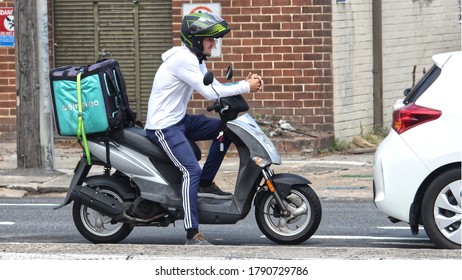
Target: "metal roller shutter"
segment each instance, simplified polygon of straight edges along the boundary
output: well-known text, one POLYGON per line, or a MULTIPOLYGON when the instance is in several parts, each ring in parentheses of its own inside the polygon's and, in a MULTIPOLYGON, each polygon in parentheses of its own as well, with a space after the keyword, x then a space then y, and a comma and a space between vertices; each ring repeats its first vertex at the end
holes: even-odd
POLYGON ((93 63, 100 58, 113 58, 119 62, 126 81, 131 108, 138 113, 138 119, 144 122, 147 110, 147 105, 154 75, 161 62, 161 54, 172 46, 172 1, 158 0, 116 1, 102 0, 98 1, 88 0, 55 0, 53 4, 54 12, 55 66, 72 65, 85 65, 93 63))

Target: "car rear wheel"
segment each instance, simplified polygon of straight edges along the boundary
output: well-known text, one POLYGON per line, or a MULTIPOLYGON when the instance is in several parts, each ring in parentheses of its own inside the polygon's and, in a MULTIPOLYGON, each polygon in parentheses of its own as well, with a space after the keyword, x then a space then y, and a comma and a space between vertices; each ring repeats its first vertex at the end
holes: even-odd
POLYGON ((461 249, 461 243, 461 168, 455 168, 447 171, 438 176, 429 186, 422 200, 422 219, 425 230, 428 236, 437 247, 447 249, 461 249))

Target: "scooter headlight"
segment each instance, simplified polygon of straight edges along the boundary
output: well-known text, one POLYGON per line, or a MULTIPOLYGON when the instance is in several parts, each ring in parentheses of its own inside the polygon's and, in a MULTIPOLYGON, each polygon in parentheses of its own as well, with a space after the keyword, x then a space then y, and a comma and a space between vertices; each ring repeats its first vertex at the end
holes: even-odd
POLYGON ((269 165, 270 163, 270 162, 260 157, 256 156, 251 159, 260 167, 263 168, 269 165))

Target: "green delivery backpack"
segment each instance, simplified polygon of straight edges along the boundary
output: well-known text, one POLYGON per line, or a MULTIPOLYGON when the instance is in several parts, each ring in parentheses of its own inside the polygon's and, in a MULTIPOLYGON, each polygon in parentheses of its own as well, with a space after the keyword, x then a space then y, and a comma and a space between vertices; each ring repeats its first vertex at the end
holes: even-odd
POLYGON ((50 78, 54 117, 56 127, 59 135, 64 136, 76 136, 79 141, 83 140, 83 143, 89 164, 91 163, 87 143, 86 134, 106 133, 112 130, 116 130, 121 128, 134 126, 136 122, 136 113, 130 109, 127 95, 125 82, 118 62, 114 60, 103 60, 91 65, 74 67, 68 66, 57 68, 50 70, 50 78))
POLYGON ((132 126, 136 121, 136 114, 129 107, 124 78, 120 70, 119 63, 114 60, 105 60, 88 66, 80 66, 76 67, 68 66, 58 68, 50 70, 50 79, 54 111, 55 122, 58 134, 62 136, 77 136, 79 128, 79 119, 86 134, 100 133, 124 127, 132 126))

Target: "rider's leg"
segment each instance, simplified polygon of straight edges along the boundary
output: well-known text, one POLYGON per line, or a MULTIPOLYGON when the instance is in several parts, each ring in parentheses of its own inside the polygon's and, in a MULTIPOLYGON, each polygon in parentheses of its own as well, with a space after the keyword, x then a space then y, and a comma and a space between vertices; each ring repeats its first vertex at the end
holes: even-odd
MULTIPOLYGON (((212 186, 213 181, 219 169, 229 147, 232 142, 226 137, 222 137, 221 142, 218 138, 220 132, 224 131, 225 127, 224 123, 219 119, 211 118, 201 115, 187 115, 185 118, 185 125, 187 130, 186 135, 188 138, 194 141, 205 140, 212 140, 206 160, 202 169, 202 175, 200 181, 200 187, 207 187, 212 186)), ((229 196, 232 194, 230 193, 223 192, 214 186, 214 190, 218 196, 229 196)))
POLYGON ((199 225, 198 212, 198 201, 197 194, 199 190, 199 182, 201 174, 201 169, 188 140, 184 134, 184 121, 165 129, 159 130, 146 130, 148 136, 151 141, 163 148, 169 157, 182 173, 183 174, 182 183, 182 190, 184 217, 184 226, 188 233, 188 237, 198 232, 199 225))

